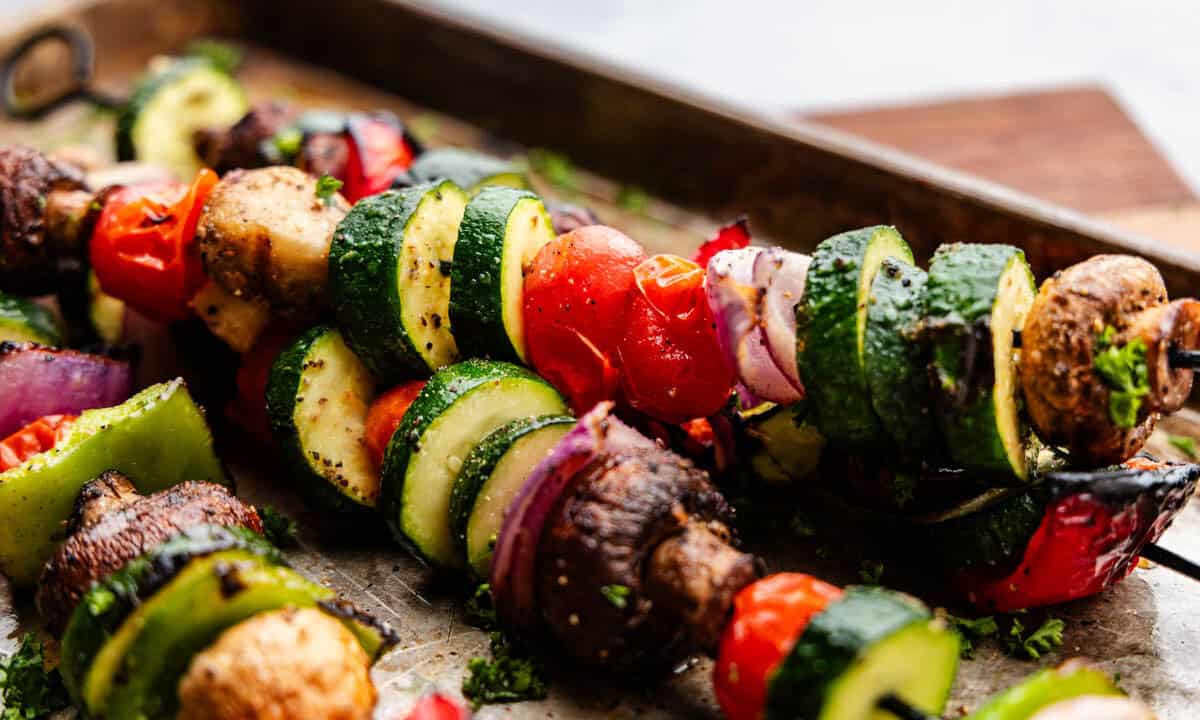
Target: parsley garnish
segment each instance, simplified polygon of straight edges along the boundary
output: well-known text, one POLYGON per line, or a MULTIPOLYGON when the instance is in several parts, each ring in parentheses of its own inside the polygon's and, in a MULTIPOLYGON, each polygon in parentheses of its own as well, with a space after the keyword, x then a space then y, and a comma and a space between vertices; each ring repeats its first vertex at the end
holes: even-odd
POLYGON ((336 194, 343 186, 343 182, 329 175, 323 175, 316 181, 315 196, 323 201, 327 207, 334 205, 334 198, 336 194))
POLYGON ((1173 435, 1168 437, 1168 443, 1192 459, 1196 459, 1198 454, 1196 442, 1193 438, 1185 436, 1175 436, 1173 435))
POLYGON ((619 584, 604 585, 600 589, 605 598, 614 606, 619 609, 627 608, 628 598, 631 593, 631 589, 627 586, 619 584))
POLYGON ((616 204, 620 207, 631 212, 638 213, 644 212, 649 203, 649 196, 640 188, 636 186, 626 185, 621 186, 615 199, 616 204))
POLYGON ((1139 337, 1118 348, 1113 343, 1116 330, 1111 326, 1107 326, 1097 338, 1095 343, 1094 366, 1096 372, 1110 389, 1109 414, 1114 424, 1123 429, 1129 429, 1135 426, 1143 397, 1149 393, 1145 355, 1147 350, 1144 343, 1139 337))
POLYGON ((998 634, 999 628, 994 616, 988 616, 972 619, 958 617, 947 613, 944 620, 959 634, 962 640, 960 655, 965 658, 972 658, 975 641, 998 634))
POLYGON ((205 38, 196 41, 187 47, 186 55, 207 59, 217 70, 232 75, 241 63, 244 56, 244 51, 241 47, 225 42, 209 38, 205 38))
POLYGON ((528 152, 528 161, 531 168, 551 185, 560 190, 568 192, 574 192, 579 188, 575 170, 571 162, 565 155, 544 149, 533 149, 528 152))
POLYGON ((38 636, 33 632, 24 634, 18 651, 0 662, 0 696, 4 709, 0 716, 0 720, 31 720, 45 717, 68 706, 68 697, 58 670, 46 671, 44 663, 43 644, 38 636))
POLYGON ((493 606, 489 583, 481 583, 476 589, 472 595, 466 602, 464 606, 465 619, 469 624, 484 630, 489 630, 498 627, 498 620, 493 606))
POLYGON ((271 505, 264 505, 258 509, 263 527, 264 535, 270 542, 278 547, 291 547, 296 545, 298 532, 298 527, 296 522, 271 505))
POLYGON ((860 565, 859 576, 862 582, 869 585, 879 585, 881 579, 884 572, 884 564, 879 561, 863 560, 860 565))
POLYGON ((1049 618, 1044 621, 1041 626, 1028 635, 1024 635, 1024 626, 1018 619, 1013 618, 1008 637, 1005 642, 1006 648, 1009 654, 1015 657, 1023 656, 1029 659, 1037 659, 1054 648, 1061 646, 1063 641, 1062 634, 1066 624, 1061 620, 1056 618, 1049 618))
POLYGON ((461 686, 462 694, 471 702, 474 709, 478 710, 482 705, 545 698, 547 694, 547 686, 541 675, 543 670, 540 663, 532 657, 522 656, 514 646, 500 632, 491 632, 490 637, 492 658, 474 657, 468 663, 468 673, 461 686))

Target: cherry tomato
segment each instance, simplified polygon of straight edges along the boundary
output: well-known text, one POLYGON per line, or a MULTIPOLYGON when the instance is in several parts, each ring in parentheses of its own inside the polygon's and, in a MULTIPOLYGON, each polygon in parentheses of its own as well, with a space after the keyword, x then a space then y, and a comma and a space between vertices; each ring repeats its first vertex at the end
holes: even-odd
POLYGON ((365 441, 370 455, 377 468, 381 467, 388 444, 410 406, 425 385, 426 380, 413 380, 395 387, 379 396, 372 404, 368 412, 365 423, 365 441))
POLYGON ((280 325, 271 328, 257 339, 251 349, 241 357, 235 380, 238 393, 226 409, 226 415, 237 425, 265 442, 271 442, 272 436, 266 410, 266 392, 271 368, 281 352, 294 338, 296 333, 293 328, 280 325))
POLYGON ((161 322, 170 322, 187 318, 191 312, 188 303, 205 281, 204 271, 194 245, 196 226, 205 201, 219 179, 212 170, 202 169, 190 187, 179 183, 160 182, 122 187, 108 195, 93 232, 90 247, 91 265, 104 292, 123 301, 148 318, 161 322))
POLYGON ((356 114, 347 121, 347 131, 350 138, 345 183, 341 193, 351 204, 362 198, 382 192, 391 187, 396 178, 412 164, 414 154, 405 137, 402 126, 393 118, 356 114))
POLYGON ((655 255, 634 268, 636 291, 630 293, 625 314, 625 331, 618 346, 623 394, 631 406, 653 417, 671 423, 680 423, 716 413, 727 403, 735 381, 734 372, 727 364, 719 348, 711 312, 704 293, 704 268, 689 260, 674 255, 655 255))
POLYGON ((711 257, 724 250, 731 250, 745 248, 750 244, 751 238, 746 217, 742 216, 720 229, 715 237, 704 242, 690 259, 702 267, 706 267, 711 257))
POLYGON ((526 273, 524 292, 524 316, 528 359, 535 370, 563 392, 577 412, 584 412, 602 400, 615 399, 619 386, 619 372, 616 347, 626 324, 625 311, 628 296, 635 287, 634 268, 645 259, 645 253, 637 243, 615 229, 603 226, 587 226, 562 235, 542 248, 532 261, 526 273))
POLYGON ((471 713, 467 708, 453 699, 440 693, 432 693, 421 697, 404 720, 469 720, 471 713))
POLYGON ((729 720, 761 720, 771 675, 790 650, 811 619, 842 594, 841 589, 805 574, 795 573, 781 573, 766 577, 742 589, 734 598, 734 613, 721 638, 718 657, 714 670, 714 688, 722 709, 729 720))
POLYGON ((72 426, 77 416, 67 414, 45 415, 0 441, 0 473, 22 464, 34 456, 52 449, 62 439, 72 426))

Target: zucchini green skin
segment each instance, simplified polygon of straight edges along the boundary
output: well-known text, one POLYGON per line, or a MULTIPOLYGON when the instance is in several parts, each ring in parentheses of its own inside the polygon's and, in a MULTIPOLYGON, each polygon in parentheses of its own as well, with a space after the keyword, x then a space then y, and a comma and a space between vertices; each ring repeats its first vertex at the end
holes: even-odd
POLYGON ((807 479, 817 472, 826 441, 816 427, 808 421, 807 403, 802 400, 790 406, 782 406, 768 403, 740 414, 744 434, 750 441, 749 455, 751 467, 757 477, 771 484, 786 485, 807 479))
POLYGON ((54 314, 48 309, 29 300, 0 292, 0 341, 19 342, 33 342, 47 346, 60 346, 62 342, 62 334, 54 314))
POLYGON ((365 496, 350 485, 336 468, 313 465, 322 462, 321 458, 311 458, 309 449, 305 448, 300 431, 296 424, 295 416, 304 394, 304 375, 313 360, 314 348, 321 341, 339 332, 329 326, 318 325, 303 333, 280 353, 273 364, 269 374, 266 395, 267 414, 273 434, 282 451, 293 474, 300 479, 302 490, 319 506, 341 513, 355 513, 374 508, 375 495, 365 496))
POLYGON ((1019 684, 996 695, 974 712, 967 716, 965 720, 1028 720, 1040 710, 1063 701, 1086 696, 1119 696, 1124 694, 1105 673, 1081 663, 1071 662, 1061 667, 1042 670, 1019 684))
MULTIPOLYGON (((138 146, 138 125, 145 120, 144 113, 152 110, 153 102, 160 92, 175 84, 184 80, 191 74, 201 72, 208 74, 214 85, 219 84, 222 92, 227 94, 225 100, 230 103, 230 111, 221 114, 223 120, 231 124, 244 114, 248 106, 241 88, 233 78, 221 71, 207 58, 196 57, 174 58, 166 69, 145 74, 137 83, 128 101, 118 114, 115 139, 117 158, 122 161, 140 160, 153 162, 165 159, 145 156, 147 148, 138 146)), ((187 149, 193 158, 195 167, 170 167, 182 180, 189 180, 201 162, 189 145, 187 149)), ((211 124, 215 118, 204 117, 204 124, 211 124)), ((178 118, 183 122, 191 118, 178 118)))
POLYGON ((82 683, 93 659, 103 645, 134 608, 150 598, 155 591, 167 583, 193 559, 228 550, 242 550, 261 557, 274 564, 283 564, 282 554, 263 537, 246 528, 209 525, 195 526, 165 541, 149 553, 133 560, 92 587, 77 605, 60 643, 60 669, 66 686, 76 703, 82 702, 82 683))
POLYGON ((881 696, 893 692, 928 714, 941 715, 956 674, 959 655, 959 637, 914 599, 877 587, 849 587, 843 596, 815 615, 769 680, 765 711, 765 720, 856 720, 867 716, 881 696), (891 649, 893 641, 900 641, 923 656, 890 657, 892 668, 879 667, 877 651, 886 645, 891 649), (903 676, 882 687, 860 685, 877 682, 875 674, 889 669, 903 676), (853 703, 861 712, 846 709, 846 703, 853 703))
MULTIPOLYGON (((139 720, 144 717, 172 717, 177 705, 176 687, 194 655, 210 646, 225 630, 258 614, 287 607, 312 607, 333 598, 333 591, 309 581, 292 570, 246 550, 227 550, 192 560, 167 583, 127 616, 96 654, 82 682, 80 692, 89 715, 115 720, 139 720)), ((374 648, 363 648, 372 655, 374 648)))
POLYGON ((577 421, 572 417, 565 415, 546 415, 537 417, 521 418, 510 422, 493 431, 474 448, 464 461, 451 495, 450 516, 453 536, 465 555, 467 548, 467 536, 468 524, 478 496, 491 476, 498 463, 517 441, 535 431, 555 425, 572 426, 577 421))
POLYGON ((523 286, 512 287, 509 283, 513 269, 507 266, 514 260, 521 262, 524 248, 510 248, 509 244, 525 244, 525 229, 510 226, 517 220, 519 206, 535 204, 534 218, 539 227, 538 247, 554 239, 555 235, 551 219, 540 199, 532 193, 508 187, 484 187, 467 205, 459 231, 451 274, 450 318, 460 350, 465 357, 486 357, 513 362, 524 362, 522 300, 511 296, 522 292, 523 286), (507 323, 505 310, 510 309, 507 323))
MULTIPOLYGON (((410 406, 389 442, 381 471, 382 483, 379 506, 395 538, 416 555, 435 565, 455 566, 462 560, 458 554, 436 556, 429 544, 414 535, 406 525, 405 494, 410 464, 419 451, 426 433, 439 417, 462 399, 486 384, 517 380, 540 384, 552 389, 542 378, 519 366, 499 361, 470 359, 443 369, 433 375, 410 406)), ((451 523, 448 517, 427 519, 432 524, 451 523)), ((546 408, 545 412, 567 412, 563 401, 558 408, 546 408)))
POLYGON ((797 307, 798 360, 801 372, 815 407, 820 431, 833 445, 851 449, 872 445, 882 437, 882 427, 873 408, 864 368, 863 338, 865 334, 866 300, 870 287, 869 283, 883 258, 889 256, 912 262, 911 251, 893 227, 877 226, 846 232, 823 241, 816 249, 807 273, 804 295, 797 307))
POLYGON ((1030 290, 1029 302, 1037 287, 1021 250, 1007 245, 954 244, 940 247, 931 264, 927 286, 925 331, 931 336, 933 388, 940 430, 950 456, 964 468, 1025 480, 1029 474, 1025 448, 1011 453, 1003 440, 1006 432, 1016 433, 1024 447, 1028 432, 1020 418, 1019 389, 1015 387, 1015 363, 1009 362, 998 372, 992 357, 996 341, 1011 346, 1011 334, 998 340, 993 326, 1002 277, 1011 267, 1023 274, 1030 290), (997 395, 1002 373, 1011 381, 1006 396, 997 395), (1004 416, 1011 416, 1016 428, 1005 427, 1004 416))
POLYGON ((460 148, 434 148, 426 151, 418 156, 407 171, 416 183, 422 183, 449 180, 475 194, 489 186, 506 186, 518 189, 530 189, 529 182, 515 163, 474 151, 460 148))
MULTIPOLYGON (((457 186, 426 184, 364 198, 353 207, 334 232, 329 255, 329 266, 334 308, 339 326, 348 344, 369 369, 383 382, 391 383, 427 374, 430 369, 404 325, 402 312, 406 299, 401 296, 402 255, 406 232, 428 193, 441 191, 462 192, 457 186)), ((449 318, 433 318, 439 324, 449 318)))
POLYGON ((0 568, 18 588, 32 585, 56 544, 61 525, 70 515, 80 489, 89 481, 110 468, 132 477, 140 491, 146 493, 164 489, 184 480, 206 480, 230 486, 223 465, 214 452, 213 440, 202 410, 194 403, 182 379, 148 387, 119 406, 84 411, 66 437, 56 447, 0 474, 0 568))
POLYGON ((925 312, 926 273, 918 268, 894 258, 885 258, 880 271, 872 283, 864 341, 865 357, 864 370, 872 405, 886 432, 905 456, 920 457, 935 443, 937 435, 929 388, 926 354, 917 333, 925 312))
POLYGON ((1050 496, 1048 488, 1040 486, 1034 488, 1006 490, 995 499, 975 511, 936 522, 914 524, 911 530, 921 557, 936 558, 947 570, 954 571, 972 568, 1007 568, 1020 561, 1030 540, 1042 522, 1050 496))

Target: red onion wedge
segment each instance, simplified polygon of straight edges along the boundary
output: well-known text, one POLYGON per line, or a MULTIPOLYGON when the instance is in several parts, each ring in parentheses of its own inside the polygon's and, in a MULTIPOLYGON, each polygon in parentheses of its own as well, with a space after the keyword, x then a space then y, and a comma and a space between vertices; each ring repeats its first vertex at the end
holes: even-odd
POLYGON ((707 266, 706 281, 706 296, 717 325, 718 344, 743 385, 758 397, 782 404, 794 403, 803 397, 798 382, 794 384, 771 357, 766 334, 759 317, 760 293, 753 285, 755 263, 764 249, 756 247, 723 251, 714 256, 707 266))
POLYGON ((753 267, 753 285, 759 292, 758 317, 766 338, 768 351, 774 362, 802 396, 804 392, 797 361, 795 308, 800 301, 804 292, 807 272, 811 260, 809 256, 772 247, 759 252, 753 267))
POLYGON ((132 391, 132 373, 127 361, 70 350, 52 349, 28 343, 24 344, 0 343, 0 437, 5 437, 38 418, 52 414, 76 414, 87 409, 112 406, 127 400, 132 391))
POLYGON ((577 474, 592 463, 617 450, 641 447, 655 447, 654 443, 612 415, 613 402, 601 402, 582 417, 576 425, 534 469, 508 508, 495 548, 489 578, 495 609, 503 624, 527 632, 536 631, 540 623, 535 581, 538 548, 543 530, 561 495, 577 474))

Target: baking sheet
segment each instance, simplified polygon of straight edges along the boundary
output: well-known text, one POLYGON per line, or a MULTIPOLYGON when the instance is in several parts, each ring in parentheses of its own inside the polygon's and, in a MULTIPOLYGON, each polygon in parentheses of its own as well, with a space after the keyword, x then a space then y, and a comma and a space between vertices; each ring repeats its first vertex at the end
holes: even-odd
MULTIPOLYGON (((254 503, 272 503, 301 521, 301 547, 288 556, 301 571, 328 584, 396 627, 402 641, 373 671, 382 696, 377 718, 393 718, 431 685, 457 692, 468 658, 486 651, 487 635, 465 624, 460 609, 465 587, 434 575, 386 538, 384 533, 356 535, 325 526, 319 514, 306 510, 290 490, 290 477, 242 462, 234 462, 240 493, 254 503)), ((1093 658, 1106 672, 1120 676, 1123 688, 1151 702, 1164 720, 1193 719, 1200 696, 1200 621, 1192 609, 1200 587, 1168 570, 1147 565, 1107 594, 1054 610, 1066 623, 1064 647, 1036 662, 1013 660, 987 641, 962 666, 950 708, 969 708, 989 693, 1011 685, 1038 668, 1077 655, 1093 658)), ((605 679, 550 658, 551 695, 547 700, 484 708, 480 717, 718 717, 709 682, 710 662, 702 660, 684 664, 668 677, 634 683, 605 679)), ((356 109, 388 108, 415 125, 418 133, 436 144, 474 145, 503 155, 520 149, 453 120, 327 71, 294 62, 260 49, 251 53, 240 75, 254 99, 285 98, 305 106, 356 109)), ((578 189, 567 198, 593 206, 605 222, 620 227, 653 251, 688 252, 712 231, 718 222, 655 200, 636 211, 616 205, 622 186, 581 174, 578 189)), ((770 570, 808 570, 838 582, 856 581, 863 551, 853 544, 825 546, 825 560, 816 560, 817 541, 781 539, 770 546, 749 546, 766 558, 770 570)), ((0 142, 24 141, 45 148, 68 142, 107 143, 112 119, 85 108, 72 108, 39 126, 3 125, 0 142)), ((1166 535, 1163 545, 1194 558, 1200 558, 1200 507, 1190 506, 1166 535)), ((6 594, 0 604, 0 633, 5 634, 5 652, 14 645, 17 629, 34 621, 29 601, 6 594)), ((1155 437, 1154 450, 1165 457, 1178 453, 1164 442, 1168 433, 1197 435, 1195 415, 1185 411, 1155 437)), ((110 78, 135 70, 138 64, 110 62, 110 78)), ((562 197, 562 189, 541 184, 540 191, 562 197)))

